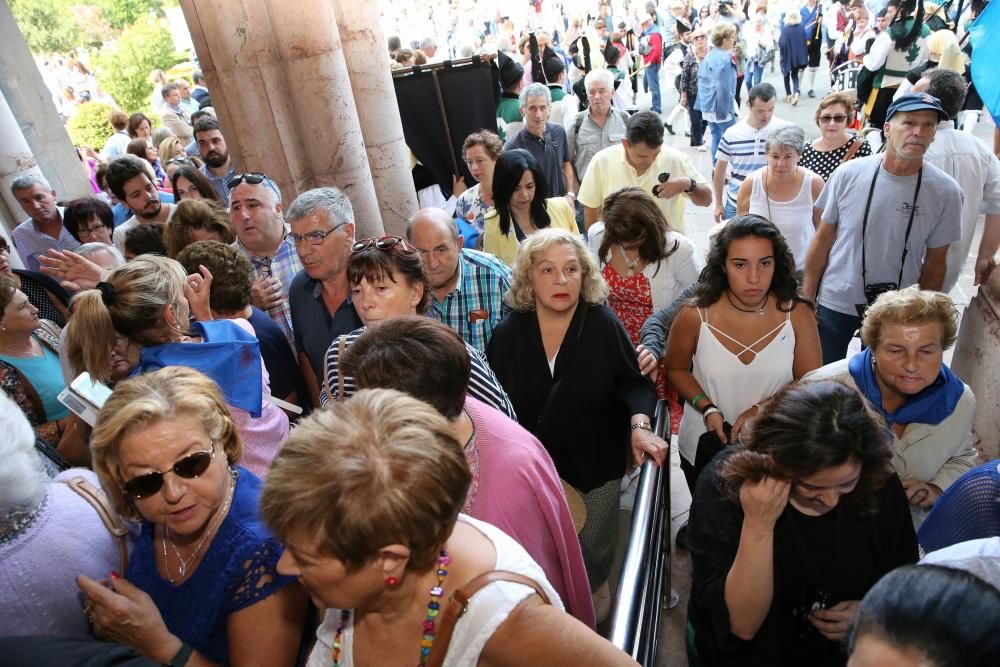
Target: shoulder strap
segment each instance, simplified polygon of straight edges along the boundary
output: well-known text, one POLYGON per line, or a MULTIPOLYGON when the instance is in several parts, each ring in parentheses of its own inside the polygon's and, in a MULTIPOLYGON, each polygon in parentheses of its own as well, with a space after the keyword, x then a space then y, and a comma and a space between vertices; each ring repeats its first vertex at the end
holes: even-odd
POLYGON ((90 504, 98 514, 107 529, 116 540, 118 546, 121 571, 123 575, 127 569, 128 561, 128 554, 126 538, 128 530, 122 523, 118 515, 111 506, 106 495, 82 476, 78 476, 62 481, 90 504))
POLYGON ((509 571, 493 570, 478 576, 453 592, 446 607, 439 617, 437 633, 431 652, 426 663, 426 667, 441 667, 447 654, 456 623, 466 610, 471 599, 479 590, 492 583, 502 581, 517 583, 531 588, 542 600, 544 604, 552 604, 547 595, 536 581, 526 576, 509 571))
POLYGON ((576 141, 584 119, 584 113, 587 111, 583 110, 578 112, 574 122, 574 141, 576 141))
POLYGON ((26 397, 41 423, 43 423, 48 419, 41 398, 30 382, 22 372, 14 365, 0 359, 0 368, 14 375, 17 381, 21 386, 26 397))
POLYGON ((842 160, 841 164, 845 163, 852 159, 859 150, 864 142, 864 139, 858 135, 854 135, 855 139, 842 160))

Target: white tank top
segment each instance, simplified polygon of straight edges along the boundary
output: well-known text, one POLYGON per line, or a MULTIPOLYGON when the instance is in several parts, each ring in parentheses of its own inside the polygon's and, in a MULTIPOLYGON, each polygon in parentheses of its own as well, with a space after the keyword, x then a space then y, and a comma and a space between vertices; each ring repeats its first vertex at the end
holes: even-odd
MULTIPOLYGON (((735 340, 708 323, 707 312, 697 309, 701 320, 698 342, 693 359, 693 375, 709 398, 722 412, 724 420, 731 424, 745 411, 758 402, 769 397, 792 381, 795 344, 794 330, 788 312, 785 321, 745 348, 744 352, 777 331, 777 335, 746 365, 739 359, 739 355, 729 350, 719 341, 719 337, 735 340)), ((683 415, 678 434, 678 443, 681 455, 690 463, 694 464, 698 439, 706 430, 701 413, 685 402, 683 415)))
POLYGON ((794 257, 796 271, 803 271, 809 243, 815 232, 813 221, 812 174, 807 169, 796 167, 805 174, 801 188, 795 198, 785 202, 777 201, 768 197, 764 189, 764 179, 767 172, 766 166, 751 174, 752 190, 749 206, 749 213, 763 216, 772 222, 782 233, 794 257))

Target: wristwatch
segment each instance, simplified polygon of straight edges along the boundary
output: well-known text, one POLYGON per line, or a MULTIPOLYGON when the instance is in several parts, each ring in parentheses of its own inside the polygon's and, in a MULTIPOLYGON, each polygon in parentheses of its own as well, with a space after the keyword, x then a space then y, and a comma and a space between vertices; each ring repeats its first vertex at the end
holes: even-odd
POLYGON ((690 178, 691 183, 690 187, 685 190, 684 192, 689 195, 693 193, 696 189, 697 187, 697 182, 692 178, 690 178))
POLYGON ((182 646, 169 663, 164 663, 163 667, 184 667, 189 661, 194 650, 192 646, 186 643, 182 643, 182 646))
POLYGON ((640 429, 650 431, 652 430, 651 423, 644 421, 639 421, 630 425, 630 432, 640 429))

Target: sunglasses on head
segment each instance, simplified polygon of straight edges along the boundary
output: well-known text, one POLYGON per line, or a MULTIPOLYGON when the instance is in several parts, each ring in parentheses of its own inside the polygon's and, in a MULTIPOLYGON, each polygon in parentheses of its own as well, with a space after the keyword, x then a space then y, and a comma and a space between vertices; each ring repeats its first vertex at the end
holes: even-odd
POLYGON ((379 250, 386 251, 402 243, 404 248, 408 247, 401 237, 395 236, 382 236, 384 237, 363 239, 356 242, 352 245, 352 253, 359 253, 373 246, 379 250))
MULTIPOLYGON (((175 462, 171 468, 174 474, 184 479, 194 479, 203 474, 208 468, 215 455, 214 442, 212 449, 192 453, 175 462)), ((153 495, 160 491, 164 482, 164 472, 156 471, 135 477, 123 483, 120 488, 124 494, 134 499, 142 499, 153 495)))
POLYGON ((226 182, 226 186, 227 190, 232 190, 244 181, 249 184, 254 185, 262 183, 267 183, 270 188, 270 178, 265 174, 258 172, 246 172, 246 173, 235 175, 226 182))
POLYGON ((167 160, 166 165, 178 164, 187 165, 192 165, 193 163, 190 158, 186 157, 175 157, 167 160))

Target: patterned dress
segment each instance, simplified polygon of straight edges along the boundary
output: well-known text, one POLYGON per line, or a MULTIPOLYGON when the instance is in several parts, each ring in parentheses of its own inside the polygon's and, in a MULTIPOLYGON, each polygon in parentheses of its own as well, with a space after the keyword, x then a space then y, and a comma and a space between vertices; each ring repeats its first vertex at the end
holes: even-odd
MULTIPOLYGON (((608 305, 616 315, 624 327, 634 346, 641 342, 641 330, 644 323, 653 313, 653 300, 649 279, 640 271, 630 276, 623 276, 609 264, 605 264, 602 269, 602 274, 609 286, 608 305)), ((658 398, 668 400, 671 418, 671 433, 677 433, 684 407, 679 403, 677 392, 667 385, 665 364, 661 362, 658 369, 655 384, 658 398)))

